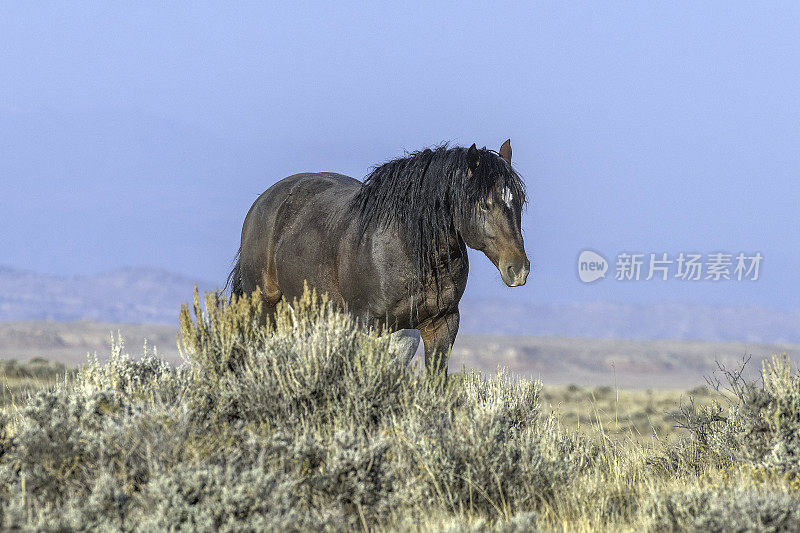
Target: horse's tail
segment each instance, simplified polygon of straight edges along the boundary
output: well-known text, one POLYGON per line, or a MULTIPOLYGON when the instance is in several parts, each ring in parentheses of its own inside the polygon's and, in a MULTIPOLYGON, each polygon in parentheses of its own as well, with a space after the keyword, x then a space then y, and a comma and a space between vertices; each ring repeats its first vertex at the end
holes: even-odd
POLYGON ((241 246, 234 257, 235 264, 232 270, 228 276, 224 290, 227 290, 230 285, 231 290, 231 295, 242 296, 243 294, 241 271, 241 246))

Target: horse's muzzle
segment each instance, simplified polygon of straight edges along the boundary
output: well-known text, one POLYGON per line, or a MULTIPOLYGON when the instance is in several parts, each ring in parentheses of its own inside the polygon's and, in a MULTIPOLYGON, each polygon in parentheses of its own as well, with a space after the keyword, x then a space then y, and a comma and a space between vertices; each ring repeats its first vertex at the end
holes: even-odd
POLYGON ((506 285, 510 287, 513 287, 525 285, 530 269, 530 261, 525 257, 522 261, 506 262, 501 263, 500 269, 501 277, 506 285))

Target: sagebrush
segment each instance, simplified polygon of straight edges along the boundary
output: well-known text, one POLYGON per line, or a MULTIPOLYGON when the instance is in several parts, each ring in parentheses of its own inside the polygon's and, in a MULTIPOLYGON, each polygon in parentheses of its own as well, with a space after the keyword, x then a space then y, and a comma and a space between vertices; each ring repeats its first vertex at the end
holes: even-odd
POLYGON ((540 384, 499 372, 490 377, 462 370, 445 382, 401 361, 383 332, 365 328, 311 292, 292 304, 279 306, 274 322, 264 320, 257 295, 227 301, 218 293, 207 294, 202 303, 196 292, 194 302, 181 310, 179 340, 186 363, 175 368, 149 354, 132 361, 117 342, 107 363, 91 362, 52 385, 13 402, 0 418, 0 510, 3 529, 64 529, 236 531, 243 530, 506 530, 791 530, 799 527, 797 458, 800 453, 800 379, 782 358, 765 367, 762 385, 734 383, 731 405, 684 412, 693 436, 684 442, 650 446, 585 437, 562 428, 557 416, 542 413, 540 384))

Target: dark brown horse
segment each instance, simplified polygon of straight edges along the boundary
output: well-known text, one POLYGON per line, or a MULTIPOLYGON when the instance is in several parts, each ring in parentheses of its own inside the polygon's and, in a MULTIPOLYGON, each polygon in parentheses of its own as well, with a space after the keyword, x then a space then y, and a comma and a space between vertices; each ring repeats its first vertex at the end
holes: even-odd
POLYGON ((245 218, 237 262, 229 278, 233 294, 249 294, 260 286, 268 311, 283 297, 290 300, 301 295, 306 282, 357 317, 392 330, 418 329, 425 344, 425 365, 430 373, 446 372, 448 355, 459 327, 459 301, 465 289, 468 272, 467 247, 482 251, 494 263, 508 287, 524 285, 530 269, 521 234, 521 214, 525 201, 524 185, 511 165, 511 141, 506 141, 498 152, 484 149, 442 146, 419 151, 376 167, 363 182, 336 173, 306 173, 293 175, 274 184, 255 201, 245 218))

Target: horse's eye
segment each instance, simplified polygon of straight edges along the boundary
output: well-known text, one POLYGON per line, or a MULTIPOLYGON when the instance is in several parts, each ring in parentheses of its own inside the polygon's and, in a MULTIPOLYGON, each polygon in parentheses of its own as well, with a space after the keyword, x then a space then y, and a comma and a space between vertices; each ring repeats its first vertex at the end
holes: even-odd
POLYGON ((481 210, 486 211, 490 210, 489 209, 489 205, 486 199, 480 199, 478 203, 481 210))

